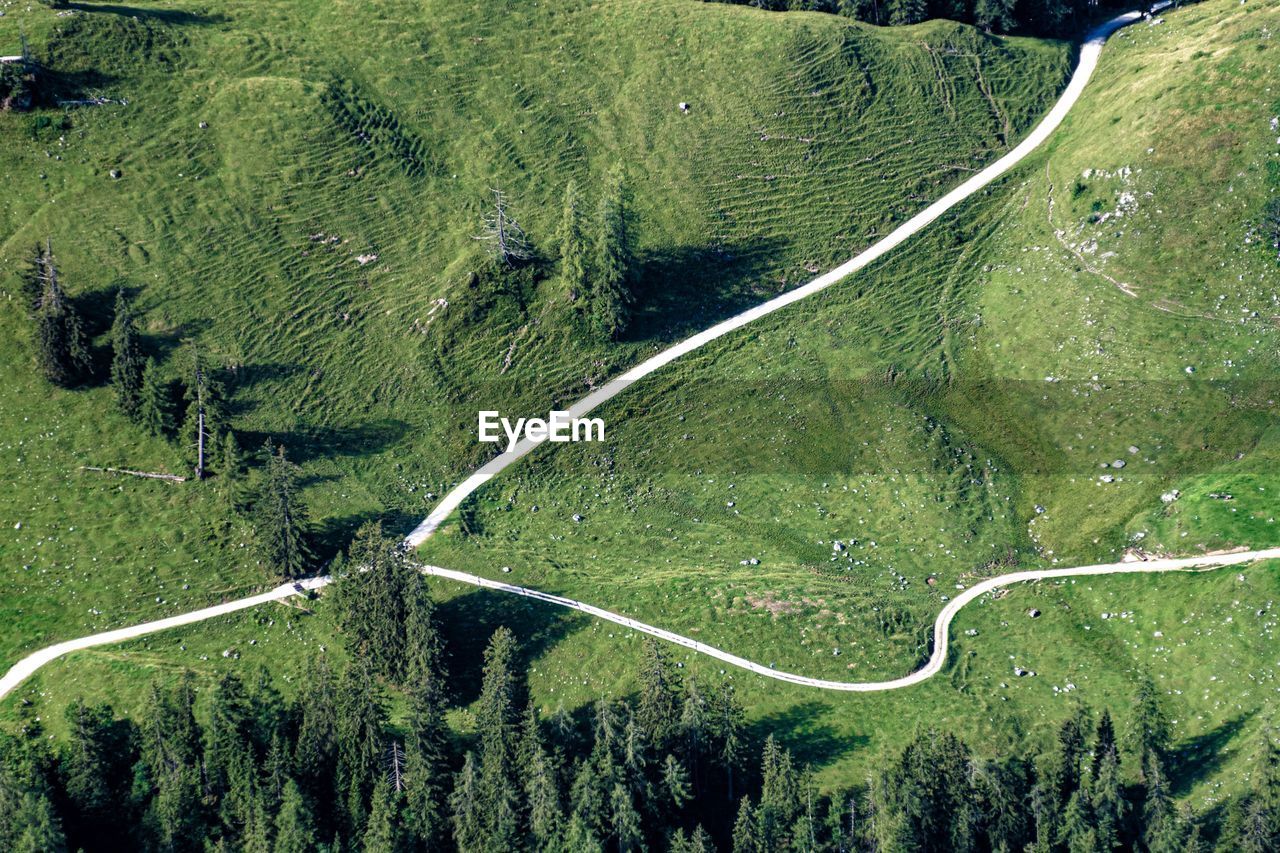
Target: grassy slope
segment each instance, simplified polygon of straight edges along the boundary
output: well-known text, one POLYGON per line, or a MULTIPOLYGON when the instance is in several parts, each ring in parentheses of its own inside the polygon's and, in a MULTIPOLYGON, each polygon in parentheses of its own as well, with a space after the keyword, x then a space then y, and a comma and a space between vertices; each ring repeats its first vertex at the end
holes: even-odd
POLYGON ((1055 139, 1013 177, 865 275, 711 348, 613 404, 604 417, 614 426, 607 447, 557 447, 485 489, 448 536, 427 543, 425 555, 442 564, 489 573, 509 565, 520 581, 597 602, 793 671, 830 677, 884 677, 908 671, 924 654, 928 626, 948 591, 1015 561, 1027 565, 1115 560, 1132 543, 1158 550, 1275 543, 1274 401, 1276 376, 1275 263, 1248 236, 1265 198, 1264 165, 1277 151, 1269 126, 1273 97, 1261 90, 1276 51, 1266 32, 1279 21, 1272 10, 1209 3, 1119 35, 1106 51, 1098 76, 1055 139), (1205 132, 1220 137, 1207 168, 1198 167, 1205 132), (1159 496, 1173 487, 1188 495, 1167 509, 1159 496), (1196 497, 1215 490, 1235 492, 1233 502, 1196 497), (1135 285, 1130 297, 1104 276, 1135 285), (833 539, 852 546, 833 554, 833 539))
MULTIPOLYGON (((978 375, 1031 380, 1034 384, 1020 394, 1038 397, 1068 387, 1068 383, 1043 383, 1046 375, 1089 380, 1095 365, 1071 361, 1084 350, 1067 348, 1087 318, 1077 313, 1091 305, 1108 322, 1107 348, 1131 357, 1111 367, 1120 378, 1171 378, 1185 366, 1177 349, 1188 334, 1198 334, 1202 351, 1210 342, 1230 352, 1246 334, 1264 342, 1248 376, 1266 378, 1265 345, 1272 333, 1254 326, 1223 323, 1208 325, 1167 320, 1153 301, 1171 294, 1148 290, 1132 300, 1055 251, 1044 251, 1053 235, 1044 224, 1049 181, 1041 178, 1048 162, 1051 180, 1061 185, 1086 168, 1115 169, 1133 162, 1152 142, 1110 138, 1098 142, 1098 130, 1112 121, 1108 106, 1133 87, 1132 74, 1197 93, 1199 89, 1183 77, 1190 67, 1155 61, 1164 49, 1209 50, 1218 73, 1256 74, 1271 49, 1258 35, 1263 27, 1274 27, 1274 12, 1223 2, 1211 2, 1171 17, 1162 28, 1140 29, 1109 47, 1089 109, 1075 114, 1046 157, 1034 163, 989 198, 969 207, 975 218, 961 233, 983 237, 981 245, 957 245, 955 219, 873 274, 861 288, 854 285, 821 299, 820 319, 799 323, 795 311, 715 352, 717 372, 731 380, 779 381, 773 377, 821 378, 821 383, 789 382, 776 388, 801 401, 792 412, 806 415, 777 430, 778 440, 796 441, 818 432, 816 411, 838 423, 866 411, 899 412, 903 422, 881 424, 917 432, 912 441, 879 445, 889 460, 878 470, 855 454, 854 462, 833 472, 822 451, 832 436, 785 455, 790 466, 733 456, 735 443, 667 451, 660 440, 674 429, 691 433, 734 425, 740 435, 765 434, 765 414, 745 420, 740 414, 768 408, 769 396, 748 385, 749 394, 734 394, 732 382, 713 383, 706 380, 708 357, 678 368, 649 395, 640 390, 619 403, 635 421, 612 420, 611 447, 605 459, 591 449, 559 448, 554 456, 521 472, 472 514, 469 523, 485 533, 473 541, 445 540, 432 544, 457 564, 490 570, 537 553, 526 537, 533 532, 567 537, 554 545, 572 571, 563 587, 593 600, 608 601, 627 586, 614 557, 612 571, 578 575, 590 562, 575 557, 594 552, 604 555, 612 540, 601 537, 609 518, 632 519, 622 485, 606 504, 594 494, 608 483, 603 475, 583 476, 583 467, 626 453, 681 463, 673 472, 657 465, 644 480, 615 463, 613 476, 630 478, 637 513, 666 512, 675 535, 694 537, 703 552, 734 551, 716 567, 736 572, 738 554, 769 540, 767 531, 738 546, 744 523, 717 516, 715 525, 741 524, 699 534, 691 519, 752 509, 761 523, 780 517, 777 554, 808 545, 800 539, 832 514, 841 484, 835 474, 863 479, 868 487, 884 481, 875 498, 888 506, 895 486, 901 499, 907 473, 916 479, 916 499, 929 497, 938 482, 954 482, 947 447, 972 445, 981 470, 990 458, 989 491, 1018 503, 1005 520, 970 522, 998 543, 1003 536, 1031 553, 1025 525, 1035 515, 1031 503, 1039 499, 1048 511, 1036 525, 1047 549, 1057 547, 1064 558, 1107 552, 1124 544, 1129 530, 1148 529, 1144 509, 1157 509, 1159 491, 1174 483, 1188 493, 1164 523, 1191 524, 1191 483, 1231 473, 1231 452, 1222 464, 1189 453, 1156 462, 1138 484, 1134 463, 1119 472, 1127 485, 1140 485, 1140 496, 1117 502, 1110 498, 1074 516, 1082 531, 1051 521, 1079 499, 1095 490, 1097 456, 1127 455, 1129 442, 1140 444, 1140 455, 1178 437, 1180 412, 1172 408, 1127 420, 1113 410, 1109 421, 1082 405, 1080 417, 1089 417, 1093 448, 1083 444, 1077 458, 1063 453, 1080 483, 1073 493, 1069 476, 1043 476, 1033 494, 1023 492, 1026 474, 986 450, 976 439, 1011 435, 1011 427, 981 431, 982 421, 959 403, 964 397, 899 392, 883 383, 848 385, 856 390, 841 397, 831 394, 829 377, 881 376, 890 362, 920 373, 927 367, 956 374, 978 364, 978 375), (928 304, 937 314, 971 319, 981 314, 982 324, 928 324, 906 308, 919 301, 928 304), (617 440, 635 423, 638 429, 647 409, 654 413, 651 444, 617 440), (945 446, 923 439, 925 415, 935 415, 952 437, 945 446), (596 543, 588 541, 587 527, 573 526, 562 517, 589 500, 593 506, 584 525, 595 524, 596 543), (763 500, 765 489, 792 488, 798 509, 763 500), (742 498, 727 495, 727 482, 745 491, 749 481, 738 472, 760 480, 756 497, 742 498), (803 356, 780 368, 761 354, 787 350, 803 356), (1134 428, 1151 429, 1156 424, 1171 436, 1153 444, 1144 433, 1132 439, 1134 428), (700 396, 668 402, 672 394, 685 393, 694 379, 704 387, 700 396), (580 491, 581 499, 550 495, 552 484, 580 491), (738 418, 713 420, 713 412, 736 405, 738 418), (529 516, 552 518, 543 530, 529 529, 529 516), (1098 146, 1089 154, 1075 155, 1075 148, 1088 143, 1098 146), (1045 336, 1035 347, 1023 337, 1034 332, 1045 336), (544 496, 562 503, 553 517, 544 496), (521 512, 506 509, 508 497, 517 498, 521 512), (1044 321, 1038 324, 1014 322, 1029 315, 1044 321), (700 427, 684 426, 697 416, 704 419, 700 427), (713 474, 696 474, 714 464, 720 466, 713 474), (1016 347, 1017 358, 997 359, 1016 347), (1136 344, 1128 335, 1133 329, 1143 337, 1136 344), (1065 157, 1062 174, 1055 176, 1056 164, 1065 157), (523 513, 541 500, 539 513, 523 513), (939 303, 938 289, 952 301, 939 303), (933 448, 927 456, 918 452, 920 446, 933 448), (659 503, 651 492, 666 492, 659 503), (797 396, 804 387, 818 390, 797 396), (734 535, 731 547, 721 543, 734 535), (724 481, 722 471, 736 476, 724 481), (1095 534, 1101 547, 1092 548, 1095 534)), ((1203 805, 1247 782, 1253 734, 1268 721, 1269 696, 1276 687, 1273 608, 1280 576, 1274 563, 1243 570, 1149 578, 1109 577, 1063 585, 1045 584, 1015 588, 1001 601, 977 603, 956 621, 957 657, 945 675, 915 690, 881 696, 845 696, 801 690, 730 671, 721 675, 719 667, 694 655, 677 654, 689 670, 709 679, 733 677, 760 729, 777 729, 806 760, 816 761, 828 784, 861 781, 881 750, 901 744, 917 726, 936 725, 954 729, 983 743, 1017 742, 1019 727, 1031 745, 1041 741, 1077 698, 1096 707, 1107 705, 1123 720, 1135 677, 1152 677, 1166 692, 1166 700, 1186 749, 1189 785, 1183 790, 1203 805), (1037 671, 1034 677, 1018 679, 1011 674, 1013 663, 1037 671), (1133 613, 1120 619, 1101 619, 1101 613, 1133 613), (1033 606, 1044 612, 1034 621, 1024 614, 1033 606), (1076 687, 1064 696, 1058 693, 1069 683, 1076 687)), ((627 691, 634 683, 626 665, 640 639, 611 626, 512 602, 508 599, 437 583, 451 625, 466 626, 465 635, 451 638, 458 670, 474 663, 483 628, 505 622, 516 624, 534 650, 533 689, 544 707, 576 706, 606 692, 627 691)), ((262 661, 286 672, 297 672, 303 645, 283 642, 278 612, 273 628, 259 627, 266 612, 242 617, 230 625, 203 626, 113 650, 83 654, 49 668, 31 684, 29 696, 47 698, 37 708, 58 708, 78 692, 110 697, 123 707, 133 707, 140 675, 185 663, 209 673, 226 666, 220 651, 234 644, 243 655, 236 663, 262 661)), ((1248 441, 1239 467, 1254 466, 1255 476, 1267 477, 1264 454, 1270 438, 1251 444, 1263 432, 1250 418, 1226 419, 1234 411, 1198 384, 1119 385, 1111 402, 1129 404, 1183 393, 1216 405, 1202 422, 1217 435, 1238 430, 1248 441)), ((831 658, 827 637, 817 636, 808 655, 796 642, 796 622, 757 618, 758 632, 739 623, 730 626, 736 650, 771 649, 793 654, 808 672, 819 672, 831 658)), ((1191 256, 1178 266, 1226 288, 1246 269, 1256 276, 1274 275, 1274 269, 1233 242, 1224 251, 1191 256), (1230 260, 1246 266, 1229 278, 1215 273, 1218 264, 1230 260)), ((1247 528, 1223 527, 1241 516, 1205 499, 1204 506, 1223 513, 1196 521, 1191 543, 1223 541, 1271 544, 1265 519, 1247 528)), ((1015 384, 987 386, 1006 396, 989 402, 982 411, 991 421, 1004 402, 1013 414, 1005 423, 1017 423, 1038 441, 1075 425, 1012 407, 1015 384)), ((617 543, 642 547, 624 552, 629 575, 631 559, 641 559, 650 570, 667 558, 688 559, 674 544, 644 538, 643 523, 618 526, 617 543)), ((885 539, 895 565, 911 566, 911 520, 932 524, 936 516, 949 526, 958 524, 955 514, 916 505, 902 532, 885 522, 886 536, 900 535, 900 542, 885 539)), ((1266 129, 1265 105, 1248 105, 1259 89, 1242 85, 1196 95, 1239 111, 1241 123, 1266 129)), ((1201 217, 1198 234, 1188 238, 1205 245, 1222 232, 1223 217, 1234 215, 1245 220, 1261 198, 1260 182, 1250 192, 1236 207, 1201 217)), ((1139 104, 1132 110, 1145 127, 1166 128, 1159 141, 1173 147, 1197 142, 1151 114, 1164 107, 1139 104)), ((689 610, 660 600, 633 582, 640 605, 661 613, 665 625, 689 610)), ((1134 244, 1120 240, 1109 272, 1123 264, 1148 264, 1148 270, 1160 270, 1161 261, 1130 249, 1134 244)), ((1271 154, 1264 135, 1234 150, 1238 170, 1271 154)), ((1169 197, 1185 199, 1205 176, 1188 165, 1169 197)), ((913 594, 923 586, 915 576, 901 602, 930 613, 937 603, 913 594)), ((324 619, 302 621, 311 643, 329 639, 324 619)), ((919 560, 920 572, 964 561, 940 561, 936 550, 932 561, 919 560)), ((963 556, 975 563, 987 545, 980 540, 963 556)), ((1077 219, 1086 219, 1093 202, 1081 195, 1077 219)), ((552 580, 562 575, 549 562, 536 569, 552 580)), ((815 563, 829 560, 830 550, 826 547, 808 557, 815 563)), ((764 588, 788 582, 786 573, 779 570, 764 588)), ((938 538, 938 542, 957 552, 957 539, 938 538)), ((17 697, 5 703, 5 714, 16 714, 17 697)), ((1155 218, 1147 227, 1160 232, 1169 226, 1155 218)), ((1201 375, 1217 368, 1202 356, 1201 375)), ((1071 400, 1087 403, 1080 390, 1076 385, 1071 400)), ((799 625, 815 637, 812 618, 799 625)), ((753 571, 771 571, 777 568, 767 561, 753 571)), ((704 565, 697 573, 686 568, 681 575, 708 574, 704 565)), ((846 513, 866 506, 849 501, 846 513)), ((846 661, 835 659, 832 670, 842 670, 846 661)), ((846 435, 842 446, 861 446, 846 435)), ((520 572, 534 572, 532 564, 522 564, 520 572)), ((709 631, 714 614, 705 617, 704 627, 709 631)), ((831 538, 830 526, 816 538, 831 538)), ((1148 280, 1168 281, 1165 272, 1148 280)), ((864 512, 868 524, 881 522, 864 512)), ((625 433, 628 440, 646 433, 625 433)))
MULTIPOLYGON (((129 102, 87 109, 48 112, 54 126, 38 128, 32 115, 0 115, 0 170, 9 191, 0 207, 0 288, 12 299, 18 263, 31 243, 51 235, 72 294, 100 307, 121 283, 134 290, 151 345, 177 375, 177 344, 190 337, 234 371, 235 420, 247 448, 282 439, 306 466, 309 502, 331 544, 371 516, 406 527, 485 452, 473 439, 477 408, 536 412, 671 338, 806 277, 805 267, 843 258, 989 158, 1041 113, 1068 71, 1066 46, 989 38, 943 23, 885 33, 824 16, 775 16, 683 0, 558 4, 539 10, 502 4, 386 1, 374 6, 345 2, 77 5, 69 18, 37 6, 0 17, 0 40, 25 30, 67 94, 103 93, 129 102), (633 186, 644 293, 636 335, 619 347, 599 348, 566 339, 563 299, 552 282, 484 307, 465 283, 479 251, 472 239, 490 185, 502 186, 541 249, 549 250, 563 185, 571 176, 586 188, 617 160, 627 164, 633 186)), ((245 548, 248 531, 203 521, 223 514, 209 490, 78 473, 81 463, 174 470, 174 450, 142 436, 111 411, 109 390, 54 392, 30 377, 27 325, 11 310, 0 321, 0 475, 11 487, 0 496, 2 609, 13 629, 0 634, 0 665, 27 648, 244 592, 265 578, 245 548)))

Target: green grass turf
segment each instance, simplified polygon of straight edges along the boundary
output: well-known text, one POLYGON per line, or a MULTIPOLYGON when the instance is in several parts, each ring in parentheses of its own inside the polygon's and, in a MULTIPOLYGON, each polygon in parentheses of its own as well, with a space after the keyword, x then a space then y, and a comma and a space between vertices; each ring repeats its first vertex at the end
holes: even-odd
MULTIPOLYGON (((555 447, 494 483, 424 554, 452 567, 470 569, 572 594, 808 674, 850 678, 898 676, 920 657, 920 630, 957 583, 1017 558, 1023 565, 1113 558, 1134 541, 1169 549, 1276 543, 1266 493, 1274 493, 1274 433, 1265 383, 1274 376, 1275 334, 1265 302, 1276 267, 1247 237, 1264 195, 1263 165, 1275 152, 1264 73, 1274 62, 1275 11, 1214 0, 1129 32, 1109 45, 1094 85, 1044 154, 868 274, 692 357, 610 405, 608 446, 555 447), (1234 117, 1230 193, 1196 162, 1212 115, 1234 117), (1140 199, 1123 224, 1097 229, 1088 216, 1113 210, 1127 190, 1140 199), (1084 263, 1056 240, 1057 228, 1073 244, 1099 239, 1084 263), (1098 463, 1127 461, 1101 484, 1098 463), (1132 298, 1089 267, 1135 286, 1132 298), (1158 496, 1172 487, 1184 495, 1167 507, 1158 496), (1188 319, 1166 300, 1210 316, 1188 319), (915 617, 908 629, 879 613, 915 617), (1207 497, 1221 488, 1234 494, 1230 503, 1207 497), (1184 243, 1175 263, 1160 254, 1184 243), (832 538, 856 546, 833 553, 832 538)), ((860 782, 879 756, 927 725, 955 729, 980 744, 1042 743, 1077 699, 1123 717, 1137 677, 1160 686, 1185 752, 1183 792, 1204 805, 1246 783, 1254 734, 1266 724, 1276 677, 1272 613, 1276 565, 1192 575, 1102 578, 1016 587, 998 601, 976 603, 956 620, 956 652, 945 674, 918 689, 880 696, 845 696, 786 687, 674 649, 689 670, 709 679, 733 677, 759 731, 776 730, 833 785, 860 782), (1014 664, 1038 673, 1017 679, 1014 664)), ((260 663, 296 678, 314 645, 333 641, 323 614, 287 630, 277 608, 55 663, 3 706, 10 717, 26 697, 36 713, 59 708, 80 692, 136 710, 145 674, 188 664, 205 673, 260 663)), ((458 670, 472 673, 486 628, 513 623, 532 648, 531 687, 544 708, 573 707, 634 686, 628 662, 641 639, 613 625, 438 582, 458 670)), ((463 683, 464 709, 475 686, 463 683)))
POLYGON ((0 569, 6 630, 0 632, 0 666, 46 642, 149 618, 248 591, 267 579, 209 489, 80 473, 80 464, 177 471, 178 454, 113 414, 109 390, 51 391, 32 376, 29 330, 16 308, 17 270, 31 244, 50 236, 69 292, 101 321, 116 286, 132 290, 150 347, 176 378, 180 341, 195 338, 212 360, 233 369, 234 423, 250 451, 271 436, 305 465, 307 497, 327 546, 340 544, 361 521, 378 516, 405 530, 492 448, 474 441, 477 409, 539 412, 663 344, 851 254, 1007 147, 1043 112, 1070 71, 1067 44, 991 38, 946 22, 882 31, 825 15, 776 15, 684 0, 527 5, 483 2, 299 2, 73 4, 67 16, 38 5, 5 9, 0 40, 15 46, 24 31, 64 99, 101 95, 128 102, 1 115, 0 289, 8 309, 0 323, 0 569), (588 191, 615 161, 629 169, 641 281, 640 315, 632 338, 614 347, 586 344, 573 337, 555 281, 486 299, 467 283, 481 251, 473 239, 491 186, 501 186, 541 252, 550 253, 564 185, 572 177, 588 191))
POLYGON ((1277 154, 1265 81, 1277 53, 1267 33, 1280 22, 1274 10, 1207 3, 1119 34, 1104 54, 1097 77, 1050 145, 994 190, 967 204, 878 266, 680 362, 607 406, 608 445, 552 446, 486 487, 422 553, 436 563, 502 577, 607 606, 763 662, 808 675, 861 680, 899 676, 923 660, 933 616, 956 587, 1009 567, 1115 561, 1131 546, 1189 554, 1208 547, 1276 545, 1275 400, 1277 390, 1276 263, 1249 235, 1266 198, 1265 164, 1277 154), (1197 167, 1204 132, 1225 134, 1209 169, 1197 167), (1220 512, 1195 512, 1202 501, 1230 504, 1220 512), (1185 504, 1160 500, 1171 488, 1186 492, 1185 504), (1206 497, 1214 490, 1237 492, 1229 503, 1206 497), (1176 296, 1201 315, 1169 308, 1176 296), (1131 297, 1105 277, 1134 283, 1131 297), (1192 56, 1198 52, 1217 57, 1211 68, 1192 56))
MULTIPOLYGON (((1274 724, 1275 695, 1280 688, 1280 662, 1275 653, 1280 564, 1273 562, 1193 574, 1100 577, 1020 585, 976 601, 956 618, 952 663, 942 674, 921 686, 885 694, 848 695, 796 687, 722 666, 686 649, 669 649, 683 673, 710 685, 730 679, 744 704, 753 737, 776 733, 804 762, 812 764, 824 789, 859 784, 917 732, 931 727, 959 733, 981 754, 1040 749, 1052 740, 1058 724, 1082 702, 1098 712, 1108 707, 1123 731, 1137 680, 1151 679, 1172 722, 1178 774, 1177 793, 1201 809, 1247 787, 1258 734, 1274 724), (1015 665, 1036 674, 1018 677, 1015 665)), ((120 713, 139 713, 152 679, 171 680, 189 668, 206 688, 228 669, 251 679, 259 666, 272 670, 282 691, 292 696, 315 654, 344 655, 321 599, 312 616, 282 604, 110 648, 78 653, 48 666, 0 705, 0 721, 39 718, 52 738, 64 733, 63 707, 77 697, 111 703, 120 713)), ((502 623, 514 627, 530 662, 529 691, 543 712, 580 710, 602 696, 628 695, 637 687, 630 662, 638 657, 642 635, 559 609, 437 580, 432 586, 441 608, 457 699, 450 721, 459 736, 471 731, 470 704, 477 695, 481 651, 488 632, 502 623)), ((403 711, 393 694, 392 720, 403 711)))

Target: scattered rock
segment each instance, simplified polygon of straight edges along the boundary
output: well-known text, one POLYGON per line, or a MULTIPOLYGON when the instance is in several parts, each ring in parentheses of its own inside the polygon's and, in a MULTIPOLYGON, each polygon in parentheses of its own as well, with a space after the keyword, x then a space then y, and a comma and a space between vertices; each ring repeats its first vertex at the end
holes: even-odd
POLYGON ((690 104, 687 102, 679 102, 678 107, 681 113, 685 114, 689 113, 690 109, 690 104))
POLYGON ((363 254, 356 257, 356 261, 362 266, 377 261, 379 257, 377 253, 370 253, 366 254, 363 254))
POLYGON ((197 125, 201 129, 207 129, 209 125, 206 121, 202 121, 197 125))
POLYGON ((1038 618, 1041 614, 1041 610, 1034 608, 1032 608, 1027 611, 1027 615, 1031 618, 1038 618))
POLYGON ((111 169, 109 172, 110 177, 113 179, 117 179, 121 178, 122 174, 121 170, 117 169, 111 169))
POLYGON ((1176 501, 1180 496, 1180 491, 1175 489, 1161 495, 1161 501, 1166 504, 1176 501))

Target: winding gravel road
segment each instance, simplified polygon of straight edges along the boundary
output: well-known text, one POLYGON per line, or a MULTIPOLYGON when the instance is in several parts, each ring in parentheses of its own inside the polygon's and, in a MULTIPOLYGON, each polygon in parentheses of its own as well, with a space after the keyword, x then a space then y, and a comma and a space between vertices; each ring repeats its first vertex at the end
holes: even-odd
MULTIPOLYGON (((1106 39, 1117 30, 1142 18, 1138 12, 1130 12, 1104 23, 1090 33, 1080 49, 1078 65, 1066 89, 1049 112, 1024 140, 1002 157, 936 201, 850 261, 800 287, 728 319, 673 346, 630 369, 569 407, 572 417, 581 417, 672 361, 750 323, 823 290, 871 264, 935 221, 939 216, 999 178, 1048 138, 1075 104, 1094 71, 1106 39)), ((674 633, 582 602, 440 567, 421 566, 423 573, 467 584, 528 597, 575 610, 680 645, 759 675, 803 686, 850 692, 874 692, 904 688, 925 681, 942 670, 948 655, 950 624, 959 610, 974 599, 1010 584, 1035 580, 1123 573, 1149 573, 1214 568, 1265 559, 1280 559, 1280 547, 1267 550, 1016 572, 982 581, 949 601, 935 620, 932 654, 923 668, 901 678, 879 682, 842 682, 811 678, 777 670, 674 633)), ((327 576, 286 584, 254 596, 171 617, 70 640, 41 649, 15 664, 0 680, 0 699, 7 695, 42 666, 70 652, 113 644, 280 600, 327 586, 333 580, 327 576)), ((493 459, 445 495, 424 521, 407 536, 404 543, 412 549, 422 543, 479 487, 533 450, 538 443, 525 440, 493 459)))

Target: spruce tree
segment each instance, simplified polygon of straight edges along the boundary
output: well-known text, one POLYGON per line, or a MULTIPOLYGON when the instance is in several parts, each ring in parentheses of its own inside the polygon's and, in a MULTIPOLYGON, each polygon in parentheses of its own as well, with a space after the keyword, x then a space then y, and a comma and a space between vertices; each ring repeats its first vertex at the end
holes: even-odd
POLYGON ((589 309, 592 328, 599 339, 607 341, 617 340, 623 335, 629 323, 631 307, 634 300, 630 284, 632 269, 626 187, 620 169, 614 169, 607 179, 598 210, 595 250, 589 309))
POLYGON ((358 656, 343 672, 338 697, 337 732, 338 757, 337 766, 338 793, 344 798, 343 818, 348 838, 357 835, 365 828, 369 800, 376 782, 382 772, 386 718, 385 703, 368 662, 358 656))
POLYGON ((889 9, 889 23, 894 26, 915 24, 924 21, 928 16, 928 5, 926 0, 887 0, 887 5, 889 9))
POLYGON ((756 814, 749 797, 744 797, 741 801, 733 829, 732 837, 733 853, 769 853, 769 849, 765 844, 758 825, 756 814))
POLYGON ((642 846, 643 838, 640 816, 635 807, 631 791, 623 783, 616 783, 610 793, 610 808, 612 819, 612 831, 619 853, 636 850, 642 846))
POLYGON ((974 8, 974 23, 988 32, 1007 32, 1014 27, 1015 21, 1013 12, 1014 0, 976 0, 974 8))
POLYGON ((148 358, 144 364, 139 399, 138 418, 141 423, 152 435, 166 437, 174 431, 173 407, 168 383, 161 377, 159 368, 154 359, 148 358))
POLYGON ((482 812, 479 772, 477 768, 474 753, 468 751, 465 756, 463 765, 456 778, 450 800, 453 827, 452 836, 459 851, 475 851, 483 848, 485 837, 485 818, 482 812))
POLYGON ((442 844, 447 834, 448 742, 450 737, 446 720, 447 702, 441 643, 434 619, 434 607, 427 593, 425 579, 416 571, 408 576, 408 597, 405 630, 408 659, 405 665, 409 711, 405 762, 407 823, 421 846, 433 848, 442 844))
MULTIPOLYGON (((299 703, 301 717, 294 751, 293 764, 298 784, 310 802, 320 804, 333 803, 337 797, 336 777, 338 748, 337 737, 337 688, 326 657, 320 656, 309 666, 309 675, 299 703)), ((334 814, 323 813, 316 816, 320 828, 334 829, 334 814)))
POLYGON ((1088 790, 1094 825, 1096 829, 1096 841, 1100 849, 1107 850, 1119 847, 1126 820, 1127 805, 1120 776, 1119 757, 1115 748, 1111 746, 1101 758, 1096 776, 1090 777, 1088 790))
POLYGON ((409 848, 403 831, 401 809, 401 795, 383 777, 377 783, 374 789, 368 824, 362 839, 364 853, 405 853, 409 848))
POLYGON ((480 743, 480 780, 479 791, 487 843, 493 849, 511 849, 516 843, 519 831, 518 818, 519 799, 517 793, 520 789, 515 768, 517 726, 520 690, 516 668, 516 641, 508 628, 500 627, 494 633, 484 653, 483 679, 476 717, 476 725, 480 743))
POLYGON ((44 376, 50 383, 63 387, 72 387, 88 377, 92 368, 89 346, 80 316, 63 291, 51 252, 46 252, 41 270, 42 288, 39 308, 36 314, 37 361, 44 376))
POLYGON ((287 578, 299 578, 306 574, 311 558, 308 540, 309 528, 309 516, 298 492, 300 469, 287 459, 284 447, 280 446, 276 453, 268 455, 260 489, 253 505, 254 521, 263 559, 271 569, 287 578))
POLYGON ((641 687, 637 710, 637 718, 647 741, 651 744, 655 753, 660 754, 667 751, 672 747, 679 728, 682 701, 679 680, 671 664, 666 650, 654 639, 646 638, 643 646, 640 677, 641 687))
POLYGON ((112 330, 112 349, 111 380, 118 407, 127 417, 137 420, 140 412, 145 359, 142 352, 140 338, 130 304, 123 288, 117 292, 112 330))
POLYGON ((280 808, 275 821, 275 837, 273 853, 311 853, 317 848, 314 840, 316 829, 312 816, 300 789, 295 781, 289 780, 285 785, 280 808))
POLYGON ((1134 700, 1128 729, 1127 746, 1140 775, 1144 773, 1152 756, 1162 761, 1166 758, 1170 737, 1168 720, 1162 711, 1154 685, 1149 679, 1142 679, 1134 700))
POLYGON ((11 853, 66 853, 66 839, 60 822, 47 795, 39 791, 29 790, 22 795, 10 832, 15 837, 11 853))
MULTIPOLYGON (((335 593, 339 622, 349 638, 350 646, 367 659, 376 674, 399 684, 406 676, 406 655, 412 649, 406 640, 411 597, 425 596, 425 587, 410 585, 419 574, 410 566, 408 556, 400 540, 384 534, 380 522, 368 522, 358 530, 349 547, 346 562, 347 569, 339 573, 335 593)), ((427 648, 413 650, 418 654, 427 653, 427 648)))
POLYGON ((581 203, 576 182, 571 179, 566 185, 562 218, 559 236, 559 272, 562 286, 570 301, 574 301, 585 295, 589 290, 588 271, 588 248, 582 220, 581 203))

